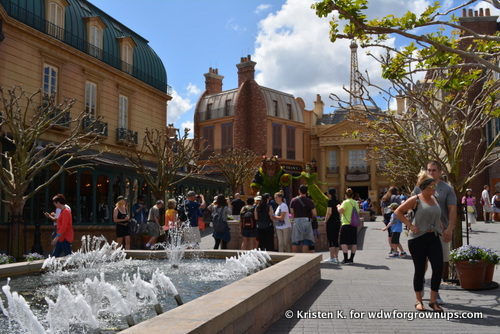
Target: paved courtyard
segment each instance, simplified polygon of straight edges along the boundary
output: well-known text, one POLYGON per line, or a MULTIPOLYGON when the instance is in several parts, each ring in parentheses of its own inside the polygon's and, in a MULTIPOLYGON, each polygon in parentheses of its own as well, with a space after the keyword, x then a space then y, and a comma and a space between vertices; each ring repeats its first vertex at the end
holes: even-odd
MULTIPOLYGON (((445 317, 464 317, 460 319, 414 319, 415 316, 435 316, 432 312, 418 313, 414 312, 414 294, 412 290, 413 264, 410 256, 404 259, 393 259, 388 257, 387 233, 382 231, 381 216, 374 222, 367 222, 364 229, 360 232, 358 242, 359 249, 356 255, 354 265, 321 264, 321 280, 297 302, 289 312, 268 329, 267 334, 284 333, 453 333, 500 333, 500 289, 476 291, 468 291, 455 286, 441 284, 440 294, 444 301, 445 317), (483 318, 477 319, 470 318, 478 315, 483 318)), ((470 244, 490 247, 496 250, 500 249, 500 223, 490 224, 478 222, 470 236, 470 244)), ((202 240, 202 249, 213 248, 213 239, 207 230, 202 240)), ((428 303, 430 273, 427 274, 424 302, 426 308, 428 303)), ((494 281, 500 281, 500 275, 498 267, 495 272, 494 281)), ((403 235, 402 240, 403 247, 407 248, 407 239, 403 235)), ((322 252, 324 260, 329 257, 328 252, 322 252)))

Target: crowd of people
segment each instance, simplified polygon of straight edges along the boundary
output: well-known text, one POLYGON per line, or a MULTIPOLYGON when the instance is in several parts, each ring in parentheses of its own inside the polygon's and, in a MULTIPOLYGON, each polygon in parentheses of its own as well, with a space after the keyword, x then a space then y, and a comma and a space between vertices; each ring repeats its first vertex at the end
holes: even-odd
MULTIPOLYGON (((238 221, 241 240, 240 250, 257 249, 284 252, 314 252, 319 237, 316 204, 309 194, 308 184, 301 184, 296 195, 287 203, 283 191, 247 197, 245 202, 237 193, 232 201, 221 194, 215 196, 213 202, 207 205, 204 196, 193 191, 187 192, 186 198, 179 201, 170 198, 167 202, 164 221, 160 218, 164 202, 159 200, 148 210, 143 197, 139 197, 133 206, 130 215, 127 208, 127 199, 122 196, 117 197, 112 217, 116 227, 116 238, 118 245, 131 249, 131 235, 140 231, 147 232, 149 239, 142 248, 155 250, 159 235, 182 228, 183 241, 191 248, 198 248, 201 241, 200 229, 205 225, 203 210, 209 212, 210 222, 213 226, 214 249, 227 249, 231 238, 230 219, 238 221), (278 242, 275 248, 275 236, 278 242)), ((413 288, 416 297, 415 308, 418 312, 427 310, 423 303, 425 275, 429 263, 432 271, 429 306, 432 311, 441 312, 443 302, 439 295, 440 280, 448 278, 450 245, 457 215, 457 199, 454 189, 441 179, 443 172, 439 162, 431 161, 418 176, 418 180, 410 198, 400 193, 396 187, 391 187, 380 199, 380 206, 390 251, 389 258, 405 258, 407 254, 401 242, 402 233, 406 230, 409 251, 414 265, 413 288)), ((329 188, 327 192, 328 199, 326 209, 325 226, 329 249, 329 258, 322 262, 331 263, 352 264, 357 250, 357 223, 361 211, 369 212, 370 218, 375 221, 376 212, 370 199, 361 201, 351 188, 346 189, 343 200, 338 199, 335 188, 329 188), (340 250, 343 258, 339 260, 340 250)), ((52 236, 53 256, 70 255, 74 236, 71 211, 62 193, 53 197, 54 213, 44 213, 46 217, 54 222, 54 230, 52 236)), ((500 191, 490 197, 489 185, 485 185, 479 201, 482 208, 484 221, 490 223, 500 220, 500 191)), ((468 233, 473 231, 472 227, 478 219, 478 203, 469 187, 461 199, 462 211, 466 217, 468 233)))

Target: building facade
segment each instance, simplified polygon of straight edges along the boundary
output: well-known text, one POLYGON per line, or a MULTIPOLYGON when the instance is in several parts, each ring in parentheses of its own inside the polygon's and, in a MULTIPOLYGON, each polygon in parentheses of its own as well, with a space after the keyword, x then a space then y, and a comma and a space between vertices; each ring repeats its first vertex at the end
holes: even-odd
MULTIPOLYGON (((222 84, 223 76, 218 73, 218 69, 210 68, 208 73, 204 74, 206 86, 196 105, 194 120, 194 132, 196 137, 201 137, 206 140, 207 150, 204 156, 205 161, 214 152, 219 152, 231 148, 247 148, 262 156, 278 156, 280 162, 286 171, 293 175, 300 175, 306 162, 311 160, 310 141, 310 127, 307 123, 307 113, 304 102, 290 94, 258 85, 254 78, 256 62, 252 61, 250 56, 242 58, 236 66, 238 70, 238 88, 222 91, 222 84)), ((300 181, 295 180, 289 191, 295 196, 300 181)), ((249 185, 253 175, 249 175, 248 184, 242 190, 245 195, 250 193, 249 185)))
MULTIPOLYGON (((0 85, 7 89, 19 84, 26 92, 31 93, 41 90, 39 105, 35 106, 34 113, 44 104, 43 95, 55 94, 56 104, 67 98, 75 98, 76 102, 70 111, 71 120, 76 118, 83 109, 88 120, 101 119, 92 130, 104 140, 93 149, 107 151, 95 160, 93 169, 79 169, 70 174, 64 173, 48 187, 40 192, 25 205, 24 219, 27 232, 25 243, 28 251, 33 239, 32 231, 35 224, 42 224, 43 249, 50 250, 50 232, 52 225, 43 216, 42 211, 53 211, 51 198, 58 193, 63 193, 72 209, 76 247, 78 247, 79 236, 85 234, 105 234, 111 241, 115 236, 111 215, 116 198, 120 195, 127 197, 131 206, 141 194, 147 198, 149 207, 153 200, 144 181, 119 153, 127 149, 129 144, 141 145, 145 129, 166 126, 166 105, 171 98, 171 89, 168 85, 165 67, 159 57, 149 45, 147 40, 85 0, 0 0, 0 85)), ((200 192, 211 193, 215 187, 224 188, 222 184, 201 176, 186 181, 170 190, 170 196, 193 188, 200 192)), ((9 214, 7 206, 2 204, 0 208, 0 235, 0 249, 6 249, 9 214)), ((69 128, 64 126, 48 133, 42 140, 58 142, 67 136, 69 128)), ((47 179, 58 166, 54 165, 36 178, 47 179)), ((13 149, 2 142, 1 150, 13 149)))

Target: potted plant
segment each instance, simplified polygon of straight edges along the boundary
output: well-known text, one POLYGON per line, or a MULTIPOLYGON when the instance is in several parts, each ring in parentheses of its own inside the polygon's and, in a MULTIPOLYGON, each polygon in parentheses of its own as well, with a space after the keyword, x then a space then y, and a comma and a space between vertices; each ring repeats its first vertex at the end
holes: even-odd
POLYGON ((497 252, 490 249, 489 248, 481 247, 482 254, 483 256, 482 260, 487 263, 486 264, 485 277, 484 282, 487 283, 492 282, 494 273, 495 265, 498 265, 500 262, 500 257, 497 252))
POLYGON ((484 252, 482 248, 477 246, 468 245, 452 250, 450 253, 450 262, 454 263, 457 271, 461 287, 465 289, 480 289, 483 287, 485 275, 486 263, 483 259, 484 257, 484 252))

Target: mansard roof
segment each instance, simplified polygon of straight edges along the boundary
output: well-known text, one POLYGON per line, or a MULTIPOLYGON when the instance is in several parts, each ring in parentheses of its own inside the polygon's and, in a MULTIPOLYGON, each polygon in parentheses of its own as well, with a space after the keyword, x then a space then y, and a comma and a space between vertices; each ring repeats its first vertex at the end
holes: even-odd
MULTIPOLYGON (((99 59, 105 63, 117 69, 122 70, 122 64, 120 56, 120 49, 119 38, 130 37, 135 43, 133 54, 133 68, 130 75, 170 95, 170 88, 167 83, 167 74, 163 63, 159 57, 149 45, 147 40, 125 26, 86 0, 66 0, 69 5, 65 9, 65 17, 64 36, 61 40, 65 43, 85 53, 89 53, 87 30, 85 19, 97 17, 102 21, 105 26, 103 30, 103 49, 99 59)), ((49 38, 57 38, 48 34, 47 15, 44 0, 0 0, 0 3, 11 17, 42 32, 47 33, 49 38)))

